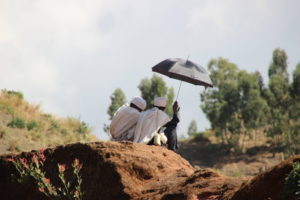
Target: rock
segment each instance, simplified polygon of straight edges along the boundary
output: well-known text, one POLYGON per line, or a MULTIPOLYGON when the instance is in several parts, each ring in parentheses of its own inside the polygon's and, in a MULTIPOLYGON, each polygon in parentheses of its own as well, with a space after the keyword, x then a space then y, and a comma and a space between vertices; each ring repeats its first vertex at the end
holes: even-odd
MULTIPOLYGON (((254 200, 252 199, 259 200, 282 200, 281 194, 283 186, 285 179, 293 168, 293 163, 300 160, 300 155, 296 155, 284 161, 272 168, 263 173, 260 174, 243 184, 241 186, 238 190, 233 193, 228 199, 233 200, 254 200)), ((291 196, 291 200, 293 199, 291 196)))
MULTIPOLYGON (((17 159, 24 158, 30 161, 35 155, 42 154, 45 156, 44 168, 47 178, 50 178, 52 184, 57 185, 59 181, 57 176, 58 172, 57 164, 65 164, 69 167, 76 157, 83 166, 81 172, 83 181, 82 185, 82 189, 85 194, 84 199, 92 200, 97 199, 109 200, 116 199, 190 199, 220 199, 223 195, 227 194, 235 189, 240 185, 240 181, 219 175, 213 171, 208 169, 195 170, 187 161, 177 154, 162 147, 150 146, 128 142, 97 142, 85 144, 77 143, 44 150, 28 152, 17 155, 5 155, 0 157, 0 199, 26 199, 30 200, 41 199, 48 199, 33 185, 25 185, 12 181, 11 174, 16 173, 14 166, 6 159, 11 158, 17 159)), ((66 169, 66 178, 72 171, 72 169, 66 169)))

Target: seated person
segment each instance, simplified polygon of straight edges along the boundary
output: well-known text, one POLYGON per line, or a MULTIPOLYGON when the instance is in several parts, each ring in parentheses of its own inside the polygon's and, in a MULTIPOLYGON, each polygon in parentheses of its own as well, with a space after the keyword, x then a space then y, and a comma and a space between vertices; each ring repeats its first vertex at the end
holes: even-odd
POLYGON ((167 103, 167 98, 163 97, 156 97, 154 100, 154 107, 142 113, 141 114, 137 123, 134 135, 134 142, 142 143, 147 144, 154 144, 153 139, 154 135, 158 132, 160 128, 164 126, 166 127, 165 131, 164 131, 168 139, 167 143, 168 145, 168 149, 176 151, 177 147, 177 135, 176 128, 179 121, 177 114, 179 110, 178 104, 176 101, 173 105, 173 109, 174 115, 171 121, 169 117, 164 111, 167 103))
POLYGON ((126 104, 119 108, 114 115, 111 122, 109 129, 109 131, 113 141, 121 141, 126 140, 133 141, 133 138, 136 125, 138 120, 141 113, 146 107, 146 102, 143 98, 139 97, 135 97, 131 100, 130 105, 126 104))

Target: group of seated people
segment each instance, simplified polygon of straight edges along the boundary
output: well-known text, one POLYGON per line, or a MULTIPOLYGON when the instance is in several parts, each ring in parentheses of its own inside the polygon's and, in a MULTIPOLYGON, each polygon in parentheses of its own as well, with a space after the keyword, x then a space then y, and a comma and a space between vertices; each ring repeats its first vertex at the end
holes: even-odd
POLYGON ((164 111, 167 104, 167 97, 156 97, 154 100, 153 107, 145 111, 146 106, 146 102, 143 98, 139 97, 135 97, 130 101, 130 105, 126 104, 119 108, 113 116, 109 129, 109 131, 113 141, 130 141, 138 143, 142 143, 150 145, 158 145, 165 144, 169 149, 174 151, 178 149, 176 128, 179 121, 177 114, 180 109, 176 100, 173 106, 173 115, 172 120, 164 111))

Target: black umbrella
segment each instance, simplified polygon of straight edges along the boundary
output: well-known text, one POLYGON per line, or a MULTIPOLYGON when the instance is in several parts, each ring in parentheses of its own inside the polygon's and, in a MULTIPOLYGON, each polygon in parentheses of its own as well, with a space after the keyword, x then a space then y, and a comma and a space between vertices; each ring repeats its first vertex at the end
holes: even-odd
MULTIPOLYGON (((188 60, 186 60, 178 58, 169 58, 159 63, 153 67, 152 66, 152 71, 160 73, 172 78, 190 83, 194 84, 195 85, 200 85, 208 87, 213 87, 212 82, 206 70, 202 67, 188 60)), ((180 89, 179 87, 178 94, 180 89)), ((181 83, 180 86, 181 88, 181 83)))

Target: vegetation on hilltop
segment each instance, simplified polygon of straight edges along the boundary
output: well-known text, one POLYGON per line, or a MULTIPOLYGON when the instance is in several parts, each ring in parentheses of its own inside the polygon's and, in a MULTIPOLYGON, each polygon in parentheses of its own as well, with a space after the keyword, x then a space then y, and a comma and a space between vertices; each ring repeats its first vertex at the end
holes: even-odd
POLYGON ((287 69, 288 65, 287 56, 285 51, 280 49, 275 49, 269 69, 269 82, 265 85, 259 72, 251 73, 240 69, 234 64, 223 58, 214 59, 209 63, 208 68, 210 72, 214 88, 206 90, 201 96, 202 104, 202 109, 211 123, 212 128, 223 144, 228 144, 232 145, 236 148, 244 148, 245 138, 255 138, 259 131, 260 132, 271 138, 278 151, 283 151, 287 157, 296 154, 300 154, 300 117, 300 92, 300 62, 293 73, 293 79, 290 83, 287 69))
POLYGON ((0 154, 12 153, 26 151, 43 148, 51 147, 63 144, 78 142, 87 142, 96 140, 96 137, 92 135, 90 127, 84 122, 79 119, 76 119, 71 117, 63 118, 59 118, 50 114, 43 113, 38 105, 33 105, 27 102, 21 92, 5 90, 0 91, 0 154))

